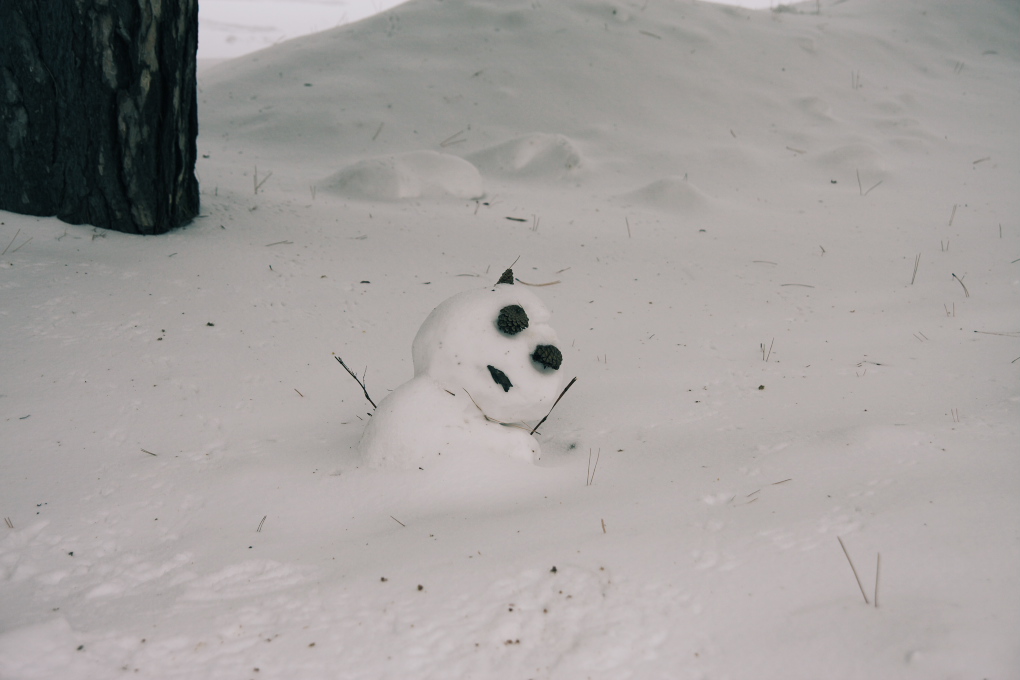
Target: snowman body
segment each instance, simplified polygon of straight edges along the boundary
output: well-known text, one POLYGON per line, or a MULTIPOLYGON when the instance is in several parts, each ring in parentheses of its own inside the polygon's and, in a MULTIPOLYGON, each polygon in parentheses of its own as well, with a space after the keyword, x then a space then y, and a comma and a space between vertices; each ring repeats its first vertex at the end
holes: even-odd
POLYGON ((564 385, 557 333, 548 325, 550 312, 534 293, 508 282, 486 288, 466 291, 450 297, 432 311, 421 326, 411 346, 415 376, 381 401, 362 437, 359 448, 368 463, 378 466, 413 467, 443 457, 505 455, 531 461, 538 457, 541 448, 523 421, 541 419, 552 407, 564 385))

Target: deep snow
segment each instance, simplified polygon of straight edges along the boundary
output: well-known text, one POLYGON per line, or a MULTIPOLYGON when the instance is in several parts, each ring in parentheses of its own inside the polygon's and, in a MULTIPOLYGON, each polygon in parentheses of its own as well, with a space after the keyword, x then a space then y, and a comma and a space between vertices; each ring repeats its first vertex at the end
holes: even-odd
POLYGON ((7 678, 560 678, 1012 678, 1020 671, 1020 463, 1016 457, 1020 420, 1020 228, 1018 106, 1020 10, 1014 1, 854 0, 766 12, 687 2, 416 0, 365 21, 278 45, 204 71, 200 85, 202 218, 174 234, 142 238, 0 213, 0 437, 0 616, 0 677, 7 678), (574 385, 542 428, 541 447, 562 453, 535 465, 498 455, 407 470, 366 468, 355 450, 372 408, 333 352, 363 376, 376 402, 413 376, 411 341, 432 308, 453 294, 488 285, 520 255, 515 271, 548 305, 574 385), (867 606, 837 537, 843 539, 868 599, 867 606))

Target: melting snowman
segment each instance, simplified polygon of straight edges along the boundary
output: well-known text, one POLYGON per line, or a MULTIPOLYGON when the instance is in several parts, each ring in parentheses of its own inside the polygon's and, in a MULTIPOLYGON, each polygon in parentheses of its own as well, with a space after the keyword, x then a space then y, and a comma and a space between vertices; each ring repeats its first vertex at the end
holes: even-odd
POLYGON ((368 463, 378 466, 413 467, 432 461, 465 456, 505 455, 529 461, 538 459, 541 447, 524 421, 536 421, 547 414, 563 391, 562 357, 556 334, 548 324, 550 312, 534 293, 514 284, 512 269, 506 270, 495 286, 462 292, 445 300, 429 314, 419 329, 412 346, 414 377, 389 394, 377 407, 358 447, 368 463))

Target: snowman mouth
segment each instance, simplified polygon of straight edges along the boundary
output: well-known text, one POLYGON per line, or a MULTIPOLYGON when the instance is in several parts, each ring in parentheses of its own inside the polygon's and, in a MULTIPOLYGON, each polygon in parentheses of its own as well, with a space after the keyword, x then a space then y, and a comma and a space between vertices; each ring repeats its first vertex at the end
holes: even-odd
POLYGON ((503 388, 504 392, 509 392, 509 390, 513 385, 507 375, 499 369, 489 364, 487 367, 491 376, 495 382, 503 388))

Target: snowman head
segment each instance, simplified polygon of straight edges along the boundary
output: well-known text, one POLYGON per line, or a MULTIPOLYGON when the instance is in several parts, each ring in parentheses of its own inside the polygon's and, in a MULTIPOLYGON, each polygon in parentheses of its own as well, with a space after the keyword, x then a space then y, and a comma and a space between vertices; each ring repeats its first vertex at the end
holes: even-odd
POLYGON ((503 422, 538 419, 548 412, 563 388, 562 357, 557 336, 548 323, 550 312, 534 294, 522 287, 513 285, 512 271, 508 270, 496 285, 484 289, 465 291, 444 301, 427 317, 415 337, 412 347, 415 376, 427 375, 444 389, 454 393, 466 392, 487 416, 503 422))

